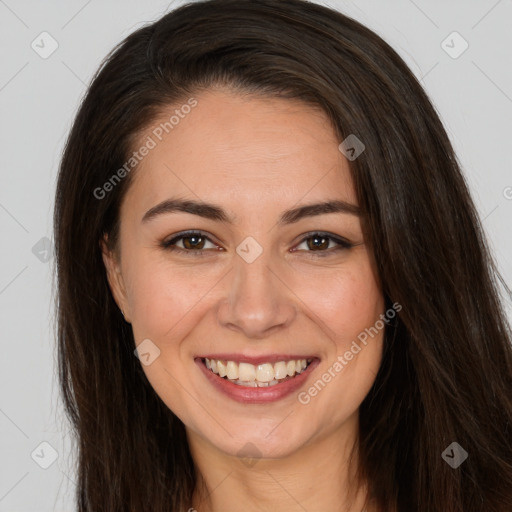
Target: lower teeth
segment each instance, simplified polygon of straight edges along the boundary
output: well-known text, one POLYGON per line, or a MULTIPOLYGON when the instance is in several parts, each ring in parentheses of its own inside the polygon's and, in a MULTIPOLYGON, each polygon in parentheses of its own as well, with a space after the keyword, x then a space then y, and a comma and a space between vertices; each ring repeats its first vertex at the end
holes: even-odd
POLYGON ((266 387, 273 386, 282 382, 284 382, 289 379, 294 377, 287 377, 283 379, 279 380, 273 379, 272 381, 268 382, 247 381, 235 380, 228 379, 227 377, 223 377, 227 380, 235 384, 247 387, 266 387))
POLYGON ((275 379, 269 382, 249 381, 234 380, 230 379, 226 376, 222 378, 231 382, 237 385, 248 387, 266 387, 273 386, 277 384, 285 382, 301 374, 305 369, 298 373, 293 376, 288 376, 282 379, 277 380, 275 379))

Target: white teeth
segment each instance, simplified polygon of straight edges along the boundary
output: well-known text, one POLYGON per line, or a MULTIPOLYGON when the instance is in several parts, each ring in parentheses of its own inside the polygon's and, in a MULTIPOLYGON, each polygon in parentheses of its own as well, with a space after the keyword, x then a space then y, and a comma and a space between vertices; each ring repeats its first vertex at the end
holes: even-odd
POLYGON ((235 362, 231 361, 227 361, 227 377, 231 380, 238 380, 239 376, 238 375, 239 371, 238 370, 238 366, 235 362))
POLYGON ((274 364, 274 373, 275 379, 282 379, 286 377, 287 375, 287 367, 285 361, 281 361, 274 364))
POLYGON ((238 363, 234 361, 217 360, 205 358, 205 364, 207 368, 221 377, 225 377, 236 384, 251 387, 263 387, 272 386, 303 372, 312 360, 312 359, 291 360, 287 361, 280 361, 273 364, 269 363, 264 363, 256 366, 245 362, 238 363))
POLYGON ((225 377, 227 374, 226 363, 220 360, 218 360, 217 363, 217 367, 219 376, 221 377, 225 377))
POLYGON ((256 377, 256 373, 254 365, 242 362, 239 365, 238 369, 239 373, 239 379, 242 381, 255 381, 256 377))
POLYGON ((256 372, 256 380, 267 383, 274 379, 274 370, 271 364, 269 363, 266 363, 258 365, 256 372))
POLYGON ((251 381, 245 381, 239 380, 234 383, 240 385, 247 387, 257 387, 258 385, 255 380, 251 381))

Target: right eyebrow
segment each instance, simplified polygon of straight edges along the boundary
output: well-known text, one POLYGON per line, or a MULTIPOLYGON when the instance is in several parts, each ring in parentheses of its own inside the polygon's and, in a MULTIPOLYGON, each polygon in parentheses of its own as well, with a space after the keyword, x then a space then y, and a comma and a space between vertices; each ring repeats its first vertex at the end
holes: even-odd
MULTIPOLYGON (((212 220, 220 222, 233 224, 237 219, 229 216, 223 208, 217 205, 193 200, 184 200, 175 198, 171 198, 163 201, 147 211, 142 218, 142 222, 145 223, 160 215, 179 211, 195 215, 212 220)), ((331 213, 346 213, 359 216, 361 215, 361 211, 359 207, 350 203, 339 200, 332 200, 324 202, 308 204, 287 210, 282 214, 278 222, 280 225, 287 225, 295 223, 304 218, 331 213)))

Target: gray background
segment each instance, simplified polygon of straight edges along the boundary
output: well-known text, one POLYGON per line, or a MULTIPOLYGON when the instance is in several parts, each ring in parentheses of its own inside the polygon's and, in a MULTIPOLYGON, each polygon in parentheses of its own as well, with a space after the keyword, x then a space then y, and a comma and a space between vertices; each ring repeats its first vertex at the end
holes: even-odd
MULTIPOLYGON (((184 2, 68 0, 34 1, 0 0, 0 35, 3 61, 0 70, 1 145, 0 230, 2 241, 0 275, 1 372, 0 381, 0 512, 51 511, 72 510, 75 476, 72 469, 71 442, 57 390, 52 279, 53 265, 51 220, 56 173, 65 138, 89 80, 108 51, 132 31, 184 2), (52 40, 40 33, 47 31, 59 46, 47 59, 40 56, 51 49, 52 40)), ((397 0, 388 1, 366 0, 355 2, 332 0, 324 3, 351 16, 374 30, 394 47, 420 79, 441 116, 465 172, 500 269, 508 285, 512 283, 512 244, 509 225, 512 212, 512 177, 510 160, 512 113, 511 0, 459 0, 455 1, 397 0), (451 35, 455 30, 464 39, 451 35)), ((511 317, 510 298, 506 306, 511 317)))

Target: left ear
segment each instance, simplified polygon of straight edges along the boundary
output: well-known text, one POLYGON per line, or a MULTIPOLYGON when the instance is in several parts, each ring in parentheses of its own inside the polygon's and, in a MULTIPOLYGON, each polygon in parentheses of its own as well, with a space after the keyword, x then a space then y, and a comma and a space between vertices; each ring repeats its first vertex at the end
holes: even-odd
POLYGON ((102 253, 102 257, 106 271, 108 281, 111 292, 116 303, 123 313, 126 321, 130 323, 130 312, 129 303, 127 297, 126 288, 120 265, 119 259, 116 253, 108 247, 108 239, 106 234, 100 242, 100 246, 102 253))

